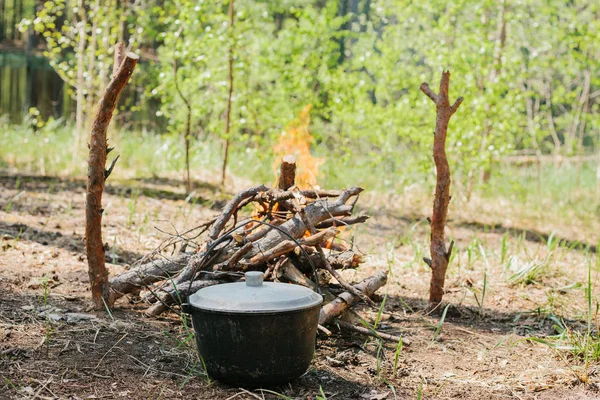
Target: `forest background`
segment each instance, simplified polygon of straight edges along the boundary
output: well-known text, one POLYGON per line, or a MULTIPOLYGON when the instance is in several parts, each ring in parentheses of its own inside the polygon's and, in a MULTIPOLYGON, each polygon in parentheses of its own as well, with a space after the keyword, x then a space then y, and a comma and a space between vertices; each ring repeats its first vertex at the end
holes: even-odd
POLYGON ((312 136, 306 138, 319 166, 320 185, 359 184, 373 189, 398 192, 435 182, 429 148, 432 142, 431 106, 418 89, 422 81, 436 82, 443 68, 451 69, 454 90, 466 99, 451 125, 448 148, 456 191, 468 200, 474 192, 515 196, 523 200, 546 193, 559 208, 571 199, 582 206, 581 212, 599 214, 598 202, 591 200, 600 179, 600 49, 597 45, 600 25, 600 7, 591 1, 437 1, 351 0, 329 1, 236 1, 231 27, 227 1, 160 1, 62 0, 56 1, 0 0, 0 60, 2 147, 0 158, 3 167, 25 166, 45 173, 84 174, 87 134, 94 107, 111 76, 114 45, 122 41, 142 59, 120 108, 112 139, 121 155, 121 175, 152 176, 184 171, 186 127, 188 112, 191 174, 213 176, 222 167, 224 141, 232 143, 230 169, 254 181, 272 179, 273 156, 284 132, 295 126, 312 136), (226 120, 231 56, 233 89, 229 124, 226 120), (50 76, 44 66, 49 64, 59 78, 50 76))

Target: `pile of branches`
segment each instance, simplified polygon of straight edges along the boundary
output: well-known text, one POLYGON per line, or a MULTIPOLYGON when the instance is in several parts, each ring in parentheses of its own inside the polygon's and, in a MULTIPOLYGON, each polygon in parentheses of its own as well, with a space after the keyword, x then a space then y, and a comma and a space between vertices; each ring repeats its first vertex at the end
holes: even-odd
POLYGON ((338 238, 343 227, 363 223, 368 219, 367 215, 353 213, 362 187, 353 187, 343 190, 298 189, 294 184, 296 164, 294 156, 285 156, 281 165, 278 188, 271 188, 261 185, 240 192, 229 201, 217 217, 184 233, 171 236, 157 249, 135 267, 110 279, 111 296, 116 299, 130 293, 139 294, 143 291, 143 298, 149 302, 148 315, 157 316, 184 301, 190 295, 203 287, 241 279, 246 271, 264 271, 266 280, 286 282, 303 285, 322 292, 327 302, 321 310, 320 325, 326 324, 360 301, 374 305, 370 297, 388 280, 385 272, 379 272, 355 285, 349 283, 340 275, 339 270, 358 267, 366 258, 351 245, 338 238), (254 211, 247 219, 242 217, 244 208, 253 205, 254 211), (168 257, 164 256, 165 249, 178 249, 168 257), (337 281, 337 285, 327 285, 332 278, 337 281))

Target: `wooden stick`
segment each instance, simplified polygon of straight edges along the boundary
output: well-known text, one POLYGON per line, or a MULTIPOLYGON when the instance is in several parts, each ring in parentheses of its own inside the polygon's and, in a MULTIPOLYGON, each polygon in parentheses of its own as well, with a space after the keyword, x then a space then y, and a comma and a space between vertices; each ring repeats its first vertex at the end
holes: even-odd
POLYGON ((86 253, 88 261, 88 271, 94 308, 101 311, 105 306, 112 307, 114 301, 110 295, 108 280, 108 273, 105 266, 105 257, 101 231, 103 210, 102 205, 102 196, 105 186, 105 182, 108 175, 106 169, 107 147, 107 131, 120 95, 132 74, 139 58, 135 53, 127 53, 116 75, 109 84, 99 103, 92 127, 89 146, 88 177, 86 197, 86 253))
POLYGON ((212 240, 216 240, 228 221, 234 213, 234 212, 238 210, 238 207, 243 200, 255 197, 258 193, 270 190, 265 186, 260 184, 259 186, 253 187, 237 194, 234 198, 227 203, 218 219, 212 226, 209 233, 209 238, 212 240))
MULTIPOLYGON (((254 256, 266 252, 281 244, 281 242, 289 240, 289 236, 298 239, 304 235, 306 228, 300 216, 296 215, 279 226, 284 233, 274 229, 269 230, 266 235, 252 244, 252 248, 241 258, 240 263, 251 260, 254 256)), ((328 218, 350 214, 352 206, 345 204, 350 198, 359 194, 363 189, 359 187, 353 187, 343 191, 334 201, 324 200, 319 200, 306 206, 304 211, 308 218, 316 224, 328 218)), ((240 249, 232 246, 226 246, 214 255, 199 268, 196 264, 205 256, 201 253, 195 254, 189 260, 187 265, 174 280, 175 285, 180 285, 184 281, 190 281, 193 270, 211 269, 216 265, 225 263, 240 249)), ((248 190, 244 196, 237 195, 225 208, 223 213, 230 216, 236 211, 235 204, 244 203, 240 198, 249 198, 248 190)), ((261 193, 268 188, 262 186, 254 188, 256 193, 261 193)), ((226 220, 222 215, 215 223, 226 220)))
MULTIPOLYGON (((278 188, 285 191, 291 188, 295 185, 296 165, 296 157, 293 155, 287 155, 282 158, 282 161, 280 167, 280 173, 278 183, 278 188)), ((278 211, 283 212, 291 211, 293 207, 289 205, 287 201, 285 200, 278 202, 278 211)))
POLYGON ((364 214, 354 216, 339 218, 334 218, 326 220, 322 222, 316 226, 317 229, 321 229, 333 226, 341 227, 351 225, 362 223, 366 222, 369 218, 369 216, 364 214))
POLYGON ((188 296, 203 288, 221 283, 219 280, 197 280, 192 283, 191 288, 189 281, 182 283, 177 289, 169 288, 165 290, 160 294, 156 293, 158 296, 158 301, 146 311, 146 315, 151 316, 156 316, 168 310, 170 305, 175 304, 179 304, 187 299, 188 296))
MULTIPOLYGON (((329 322, 334 318, 342 314, 347 309, 361 299, 348 291, 346 291, 337 296, 335 299, 321 308, 319 320, 319 324, 323 325, 329 322)), ((379 271, 374 275, 362 281, 353 287, 368 296, 372 296, 378 289, 386 284, 387 280, 387 272, 379 271)))
POLYGON ((113 75, 113 78, 116 78, 118 76, 118 72, 125 56, 125 44, 120 42, 115 44, 114 51, 113 75))
POLYGON ((309 279, 302 273, 287 259, 279 268, 277 272, 277 278, 282 281, 304 286, 316 291, 317 287, 316 283, 309 279))
POLYGON ((234 0, 229 0, 229 7, 228 11, 229 23, 229 31, 230 39, 228 51, 229 56, 228 59, 228 92, 225 117, 225 141, 224 156, 222 168, 221 185, 225 184, 227 164, 228 164, 228 160, 230 141, 229 135, 231 127, 231 117, 232 99, 234 80, 234 34, 233 30, 234 20, 234 0))
MULTIPOLYGON (((335 217, 350 214, 351 206, 345 204, 350 197, 358 195, 363 189, 359 187, 353 187, 344 191, 333 201, 319 200, 306 206, 304 210, 307 218, 315 224, 319 223, 326 219, 330 218, 330 214, 335 217)), ((253 249, 243 257, 249 259, 260 253, 272 248, 281 242, 289 239, 288 236, 275 229, 271 229, 264 237, 254 243, 253 249)), ((301 238, 307 230, 306 226, 299 215, 296 215, 282 224, 278 227, 289 235, 296 239, 301 238)), ((224 254, 224 257, 229 257, 229 254, 224 254)))
POLYGON ((341 196, 346 191, 356 189, 352 188, 345 191, 336 190, 289 190, 283 191, 276 189, 272 189, 267 192, 258 194, 255 199, 258 201, 264 201, 271 202, 269 201, 279 202, 292 199, 299 195, 309 199, 322 199, 341 196))
MULTIPOLYGON (((286 254, 294 250, 297 246, 296 242, 289 240, 285 240, 274 247, 264 252, 258 254, 249 260, 248 265, 258 265, 282 255, 286 254)), ((316 246, 323 241, 336 236, 340 232, 335 228, 329 228, 306 238, 297 240, 300 245, 316 246)))
MULTIPOLYGON (((252 248, 241 258, 240 263, 251 260, 255 256, 264 253, 290 239, 287 235, 299 240, 306 231, 306 227, 299 216, 295 216, 278 227, 286 233, 286 234, 272 228, 264 237, 257 241, 252 243, 252 248)), ((351 196, 355 196, 364 189, 357 187, 353 187, 346 190, 334 201, 330 201, 320 200, 306 206, 304 210, 310 219, 318 223, 326 219, 331 215, 335 216, 346 215, 350 212, 351 206, 345 204, 351 196)), ((218 252, 213 258, 202 265, 202 268, 207 269, 213 268, 216 265, 226 263, 240 249, 230 246, 218 252)), ((196 266, 200 259, 204 258, 203 254, 198 253, 190 258, 187 265, 174 280, 176 285, 180 285, 184 281, 190 281, 193 270, 200 270, 196 266)), ((233 213, 235 206, 230 207, 226 206, 223 212, 233 213)), ((290 246, 290 251, 294 249, 295 245, 292 241, 292 244, 287 243, 286 246, 290 246)), ((270 259, 277 256, 275 255, 264 260, 270 259)), ((260 186, 261 190, 266 187, 260 186)), ((233 199, 230 204, 237 200, 233 199)))
POLYGON ((282 190, 287 190, 294 186, 295 182, 296 166, 296 157, 293 155, 287 155, 282 158, 282 162, 280 166, 280 172, 278 184, 278 188, 282 190))
MULTIPOLYGON (((222 272, 226 270, 238 271, 249 266, 251 262, 262 263, 273 260, 278 261, 275 268, 270 270, 274 280, 281 276, 280 269, 285 272, 292 268, 297 271, 292 262, 296 262, 304 267, 307 262, 306 255, 297 251, 298 244, 319 258, 312 258, 316 268, 325 268, 321 256, 315 253, 314 246, 336 236, 339 232, 334 226, 328 228, 306 238, 302 238, 307 229, 305 219, 310 227, 329 219, 341 219, 350 213, 352 206, 345 203, 361 192, 361 188, 355 187, 342 191, 307 191, 309 196, 316 197, 323 195, 337 195, 336 199, 322 198, 302 205, 304 219, 298 213, 278 226, 285 234, 273 228, 265 229, 254 243, 248 240, 255 232, 256 225, 246 226, 247 235, 222 237, 230 218, 244 205, 261 198, 269 201, 282 193, 297 201, 299 190, 283 191, 262 186, 252 188, 237 195, 227 205, 220 216, 206 224, 206 228, 211 227, 217 238, 222 238, 221 244, 205 258, 204 254, 210 246, 210 239, 193 254, 181 253, 171 260, 161 259, 150 262, 112 278, 110 282, 114 299, 162 280, 160 292, 146 296, 147 300, 153 303, 163 301, 166 305, 155 305, 148 313, 155 315, 169 309, 170 300, 165 293, 184 293, 192 279, 190 275, 197 265, 198 275, 193 279, 206 280, 205 276, 216 267, 222 272), (286 254, 293 251, 295 255, 289 255, 293 260, 288 260, 286 254), (288 235, 294 238, 298 243, 291 240, 288 235), (197 264, 203 260, 202 266, 197 264), (301 254, 304 259, 297 257, 301 254), (280 251, 284 251, 282 258, 280 251)), ((330 254, 327 258, 332 268, 352 268, 364 261, 363 257, 352 252, 347 252, 340 254, 330 254)), ((306 271, 305 276, 300 272, 296 275, 302 277, 305 285, 317 287, 306 276, 313 276, 311 268, 306 271)), ((220 280, 214 276, 207 279, 220 280)), ((327 295, 333 300, 335 296, 327 295)))
POLYGON ((233 269, 239 261, 252 247, 252 243, 247 243, 241 247, 230 259, 227 263, 227 269, 233 269))
POLYGON ((111 297, 115 300, 126 294, 131 292, 138 288, 141 288, 175 275, 186 266, 190 255, 182 254, 173 259, 160 259, 152 261, 124 272, 114 277, 109 280, 111 292, 111 297))
POLYGON ((342 320, 336 320, 336 324, 345 329, 364 334, 370 336, 379 338, 396 343, 402 340, 405 345, 404 339, 399 336, 392 335, 375 330, 372 330, 362 326, 358 326, 342 320))
MULTIPOLYGON (((249 242, 254 242, 264 237, 272 228, 269 226, 265 226, 263 225, 262 227, 255 230, 251 233, 246 236, 246 241, 249 242)), ((272 221, 271 224, 277 226, 281 224, 277 221, 272 221)))
MULTIPOLYGON (((331 267, 337 270, 352 269, 359 267, 360 264, 364 263, 366 259, 363 255, 355 253, 352 251, 345 251, 338 254, 331 254, 327 255, 327 260, 331 267)), ((311 264, 303 253, 295 252, 298 256, 297 268, 303 273, 310 274, 311 272, 311 264)), ((309 253, 310 260, 317 269, 325 269, 325 266, 320 255, 316 253, 309 253)), ((308 250, 314 251, 312 248, 308 250)))
POLYGON ((447 130, 450 118, 456 111, 464 99, 460 96, 454 104, 450 106, 448 94, 450 75, 449 71, 444 71, 440 83, 439 93, 435 94, 425 82, 421 86, 421 91, 435 103, 437 113, 433 147, 433 156, 437 173, 436 185, 432 217, 430 222, 431 232, 431 241, 430 248, 431 260, 427 259, 424 261, 432 268, 432 275, 430 283, 430 294, 429 301, 431 305, 435 306, 441 303, 443 297, 446 272, 450 255, 446 248, 444 237, 444 230, 450 198, 450 186, 451 182, 450 171, 445 149, 447 130))
MULTIPOLYGON (((319 255, 324 266, 327 271, 337 280, 339 284, 351 293, 359 298, 369 305, 374 306, 374 302, 367 296, 363 293, 361 291, 357 290, 349 284, 346 281, 335 269, 331 267, 320 245, 318 243, 313 245, 319 255)), ((300 215, 308 229, 311 234, 315 235, 316 230, 312 222, 306 216, 303 208, 297 212, 300 215)))

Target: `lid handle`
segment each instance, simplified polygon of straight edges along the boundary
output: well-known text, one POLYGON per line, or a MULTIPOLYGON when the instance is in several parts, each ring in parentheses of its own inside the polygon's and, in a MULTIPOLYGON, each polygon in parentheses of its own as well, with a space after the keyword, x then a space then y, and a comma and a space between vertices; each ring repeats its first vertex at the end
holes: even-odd
POLYGON ((259 271, 251 271, 245 273, 245 277, 246 283, 247 286, 258 287, 263 285, 264 275, 264 273, 259 271))

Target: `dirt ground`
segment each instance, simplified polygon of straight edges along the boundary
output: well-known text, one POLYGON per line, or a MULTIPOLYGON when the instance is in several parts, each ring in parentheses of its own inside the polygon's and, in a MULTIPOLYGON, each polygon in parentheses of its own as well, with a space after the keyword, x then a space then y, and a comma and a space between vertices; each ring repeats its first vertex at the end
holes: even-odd
MULTIPOLYGON (((524 232, 506 224, 506 210, 471 213, 451 212, 448 234, 456 241, 456 254, 447 281, 449 307, 441 324, 441 309, 428 315, 425 311, 429 271, 420 258, 427 253, 427 201, 402 199, 396 209, 382 207, 382 197, 368 194, 358 203, 373 217, 354 233, 357 247, 369 255, 367 263, 357 271, 345 271, 346 278, 357 280, 372 274, 377 269, 389 269, 389 284, 378 293, 385 304, 378 330, 402 336, 404 344, 400 352, 395 345, 334 328, 330 337, 319 334, 315 358, 309 371, 297 380, 281 387, 249 390, 225 385, 204 376, 190 331, 175 314, 152 320, 142 315, 146 305, 122 298, 113 314, 88 312, 87 265, 83 249, 85 181, 5 174, 0 177, 0 399, 321 399, 600 399, 600 369, 596 361, 584 360, 572 353, 527 338, 545 338, 557 334, 557 318, 574 337, 587 329, 585 289, 589 270, 595 287, 597 276, 595 247, 587 251, 571 243, 598 235, 575 237, 569 227, 553 227, 565 241, 555 248, 549 244, 549 232, 524 232), (507 279, 516 263, 545 262, 530 282, 517 284, 507 279)), ((118 273, 155 247, 169 233, 194 226, 216 214, 230 194, 208 184, 198 185, 195 195, 187 199, 177 182, 164 180, 111 183, 105 195, 104 234, 111 273, 118 273)), ((360 313, 372 322, 378 312, 358 306, 360 313)))

